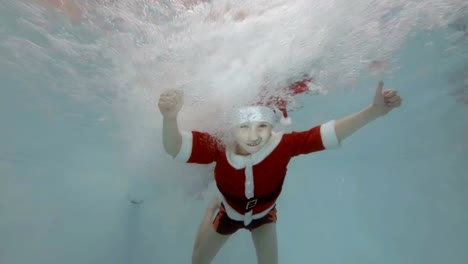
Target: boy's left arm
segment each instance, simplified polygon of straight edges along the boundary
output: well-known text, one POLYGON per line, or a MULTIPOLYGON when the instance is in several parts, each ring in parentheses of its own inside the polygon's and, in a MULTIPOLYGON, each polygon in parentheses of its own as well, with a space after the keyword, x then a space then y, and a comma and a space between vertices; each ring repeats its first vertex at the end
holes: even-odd
POLYGON ((337 138, 340 142, 353 133, 375 119, 386 114, 393 109, 401 105, 402 99, 395 90, 391 90, 383 89, 383 83, 384 82, 380 81, 375 94, 373 103, 369 106, 362 110, 354 114, 350 115, 335 122, 335 130, 337 138))

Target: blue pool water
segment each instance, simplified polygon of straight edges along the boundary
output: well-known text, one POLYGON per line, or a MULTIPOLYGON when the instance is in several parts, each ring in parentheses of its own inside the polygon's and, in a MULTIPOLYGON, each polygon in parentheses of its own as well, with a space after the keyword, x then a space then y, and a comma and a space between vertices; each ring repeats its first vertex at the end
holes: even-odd
MULTIPOLYGON (((126 43, 123 35, 94 42, 95 29, 71 23, 57 12, 47 11, 28 2, 4 0, 0 12, 0 263, 11 264, 42 263, 110 263, 117 264, 140 263, 189 263, 194 238, 213 184, 205 188, 207 168, 203 166, 188 166, 177 163, 163 153, 160 134, 161 119, 154 103, 158 91, 135 92, 131 86, 138 64, 121 68, 117 74, 110 66, 130 58, 122 51, 109 49, 113 41, 126 43), (73 59, 92 55, 99 52, 91 63, 73 59), (30 12, 50 16, 48 20, 25 16, 30 12), (67 43, 53 41, 67 35, 72 36, 67 43), (26 13, 20 3, 33 8, 26 13), (139 102, 134 93, 147 99, 139 102)), ((378 79, 383 78, 387 87, 397 88, 404 101, 401 107, 372 123, 345 141, 340 149, 297 158, 290 165, 282 196, 278 202, 279 263, 380 263, 463 264, 468 262, 468 202, 467 57, 467 34, 461 26, 443 25, 407 34, 390 55, 391 71, 374 75, 362 74, 353 82, 322 96, 300 96, 302 109, 291 113, 294 129, 299 130, 358 111, 370 102, 378 79)), ((213 263, 255 263, 255 251, 248 232, 240 231, 228 241, 213 263)))

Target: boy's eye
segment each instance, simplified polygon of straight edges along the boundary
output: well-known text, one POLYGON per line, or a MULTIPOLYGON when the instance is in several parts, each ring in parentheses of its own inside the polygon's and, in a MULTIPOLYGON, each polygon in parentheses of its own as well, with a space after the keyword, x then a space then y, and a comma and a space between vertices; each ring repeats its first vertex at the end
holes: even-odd
POLYGON ((248 128, 248 126, 246 125, 241 125, 240 128, 248 128))
POLYGON ((265 124, 261 124, 260 127, 263 128, 267 127, 267 125, 265 124))

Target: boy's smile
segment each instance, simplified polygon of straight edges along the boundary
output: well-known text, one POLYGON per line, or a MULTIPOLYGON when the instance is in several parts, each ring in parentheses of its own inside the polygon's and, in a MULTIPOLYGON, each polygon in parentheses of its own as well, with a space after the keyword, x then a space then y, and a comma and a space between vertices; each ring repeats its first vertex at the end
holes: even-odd
POLYGON ((255 153, 259 151, 268 141, 271 136, 272 129, 272 125, 267 122, 248 122, 236 127, 234 131, 234 135, 235 141, 238 147, 237 150, 238 154, 243 155, 247 155, 255 153))

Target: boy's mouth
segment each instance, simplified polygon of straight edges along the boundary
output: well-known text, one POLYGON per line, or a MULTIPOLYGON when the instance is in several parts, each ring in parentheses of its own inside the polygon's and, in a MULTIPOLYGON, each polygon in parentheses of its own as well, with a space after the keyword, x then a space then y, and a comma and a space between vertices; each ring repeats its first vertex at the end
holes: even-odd
POLYGON ((255 141, 250 143, 247 143, 245 144, 251 147, 254 147, 259 145, 261 143, 262 139, 260 138, 255 141))

